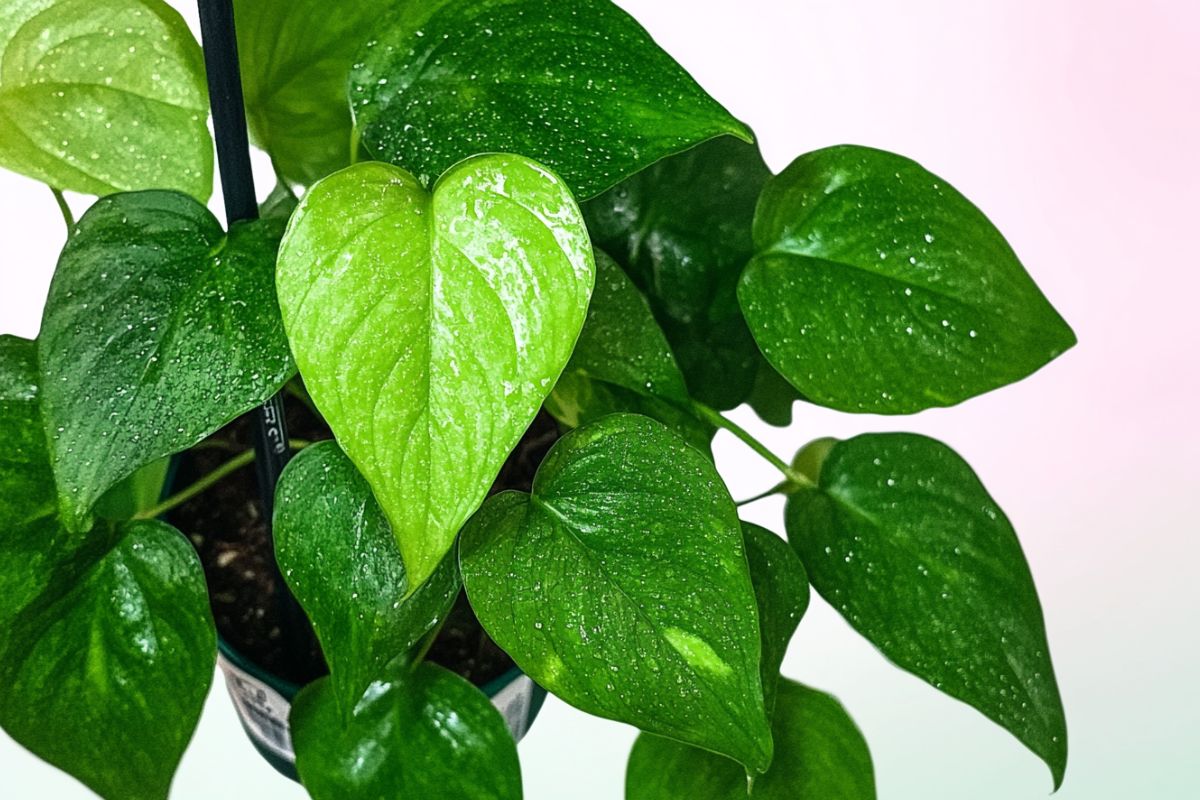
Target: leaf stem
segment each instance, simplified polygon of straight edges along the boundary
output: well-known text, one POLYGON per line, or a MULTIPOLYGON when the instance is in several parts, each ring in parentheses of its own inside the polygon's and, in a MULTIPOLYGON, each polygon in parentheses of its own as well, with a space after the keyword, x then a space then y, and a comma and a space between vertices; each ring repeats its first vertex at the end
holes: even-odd
MULTIPOLYGON (((243 451, 206 474, 189 486, 155 505, 133 515, 132 519, 154 519, 172 510, 205 491, 227 476, 254 461, 256 451, 252 448, 243 451)), ((298 450, 308 446, 311 442, 299 439, 289 439, 289 447, 298 450)))
POLYGON ((736 506, 741 507, 783 492, 792 485, 790 481, 783 481, 768 489, 753 496, 735 502, 736 506))
POLYGON ((64 197, 62 190, 51 186, 50 189, 55 199, 66 225, 68 237, 72 236, 75 226, 75 220, 72 212, 64 197))
POLYGON ((451 611, 447 611, 439 622, 427 633, 422 641, 416 654, 410 664, 410 669, 415 670, 418 665, 424 660, 432 646, 447 622, 451 611))
POLYGON ((731 433, 780 471, 789 482, 800 487, 815 487, 811 480, 791 467, 748 432, 728 418, 711 408, 694 400, 691 405, 694 412, 703 420, 715 426, 731 433))

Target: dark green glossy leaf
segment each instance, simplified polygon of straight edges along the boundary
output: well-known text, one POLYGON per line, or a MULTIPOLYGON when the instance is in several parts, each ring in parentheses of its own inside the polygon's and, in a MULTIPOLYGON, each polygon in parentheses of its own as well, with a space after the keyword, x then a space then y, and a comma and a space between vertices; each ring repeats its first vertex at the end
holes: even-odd
POLYGON ((6 0, 0 10, 0 165, 61 188, 100 196, 122 190, 153 188, 176 189, 206 201, 212 190, 212 144, 207 127, 208 105, 201 51, 180 15, 161 0, 6 0))
MULTIPOLYGON (((38 408, 37 346, 35 342, 9 335, 0 335, 0 439, 4 444, 0 449, 0 536, 38 518, 53 517, 55 509, 53 481, 46 454, 46 443, 38 408)), ((0 587, 0 603, 4 603, 4 596, 14 597, 15 589, 0 587)), ((5 626, 0 623, 0 638, 4 635, 5 626)))
POLYGON ((756 146, 728 137, 720 137, 648 167, 585 205, 585 215, 595 244, 613 255, 644 292, 677 355, 692 394, 706 404, 722 409, 733 408, 748 397, 762 358, 744 322, 736 297, 737 278, 753 254, 751 232, 754 210, 760 191, 771 175, 756 146))
POLYGON ((339 444, 368 481, 397 538, 412 587, 420 585, 442 561, 463 522, 482 501, 504 461, 534 417, 566 363, 583 323, 594 279, 593 255, 580 214, 566 186, 542 167, 520 156, 486 155, 464 161, 442 176, 431 195, 403 170, 379 162, 364 163, 337 173, 312 187, 294 214, 280 252, 277 283, 288 334, 308 391, 332 427, 339 444))
POLYGON ((31 524, 5 530, 0 538, 0 624, 5 632, 0 653, 0 727, 42 759, 66 771, 109 800, 165 800, 172 777, 197 722, 212 678, 216 652, 215 632, 208 608, 204 577, 194 550, 178 532, 162 523, 143 520, 115 529, 105 523, 85 536, 69 533, 46 516, 31 524))
POLYGON ((690 402, 684 380, 669 345, 653 317, 645 299, 616 263, 600 250, 596 254, 596 281, 585 323, 565 372, 574 372, 589 378, 618 386, 628 390, 685 405, 690 402))
POLYGON ((769 771, 755 779, 749 792, 745 773, 735 762, 665 738, 643 733, 637 740, 631 753, 626 779, 626 800, 764 800, 874 800, 876 794, 872 761, 864 737, 838 701, 831 696, 785 679, 781 684, 773 729, 776 742, 776 755, 769 771))
POLYGON ((802 156, 765 187, 753 225, 756 255, 742 276, 737 294, 754 337, 771 364, 812 402, 847 411, 897 414, 953 404, 1027 376, 1074 344, 1074 334, 1034 284, 1003 237, 977 208, 941 179, 904 157, 866 148, 841 145, 802 156))
POLYGON ((290 717, 301 781, 315 800, 379 800, 383 798, 445 798, 449 800, 521 800, 522 790, 516 746, 506 723, 484 694, 461 677, 425 661, 414 672, 375 682, 365 694, 347 725, 343 727, 328 679, 319 680, 303 690, 294 703, 290 717))
POLYGON ((762 652, 760 669, 766 709, 770 715, 774 706, 776 689, 788 644, 808 606, 810 591, 804 567, 795 553, 784 540, 767 530, 751 523, 742 522, 746 555, 757 602, 762 652))
POLYGON ((564 372, 545 404, 547 411, 566 427, 578 427, 613 413, 625 412, 635 413, 650 417, 664 424, 688 443, 711 459, 711 443, 716 431, 715 427, 676 405, 653 397, 631 391, 615 385, 589 379, 578 373, 564 372))
POLYGON ((569 703, 587 711, 727 754, 759 772, 770 762, 771 746, 759 675, 760 649, 755 601, 736 511, 711 462, 659 423, 633 414, 614 414, 567 434, 554 446, 536 475, 531 495, 507 491, 491 498, 463 529, 460 553, 463 580, 471 603, 485 629, 531 678, 569 703))
POLYGON ((360 57, 363 63, 352 72, 352 106, 363 143, 378 157, 406 168, 427 183, 459 160, 481 152, 515 152, 534 158, 558 172, 580 199, 594 195, 661 158, 725 133, 750 139, 749 131, 711 98, 625 12, 607 0, 576 0, 568 4, 551 0, 432 0, 403 5, 388 19, 360 57))
POLYGON ((746 401, 763 422, 779 427, 788 427, 792 421, 794 403, 803 397, 760 355, 757 361, 757 368, 752 388, 746 401))
POLYGON ((175 530, 156 522, 133 523, 116 529, 105 522, 85 536, 68 533, 55 518, 55 490, 37 401, 36 344, 15 337, 0 336, 0 477, 0 727, 37 756, 70 773, 108 800, 163 800, 180 757, 196 723, 213 673, 216 645, 201 568, 192 547, 175 530))
POLYGON ((388 663, 413 647, 449 611, 460 589, 455 560, 449 556, 425 583, 411 593, 396 541, 365 480, 333 441, 325 441, 306 448, 288 464, 277 487, 273 529, 277 559, 289 587, 312 622, 330 669, 335 698, 347 715, 388 663))
POLYGON ((306 186, 350 163, 352 122, 347 92, 350 70, 356 55, 393 3, 388 0, 360 0, 350 3, 321 0, 235 0, 239 57, 249 126, 255 142, 269 154, 281 177, 306 186))
POLYGON ((1056 785, 1060 785, 1067 757, 1066 725, 1048 649, 1042 613, 1031 574, 1012 527, 968 465, 956 453, 937 441, 911 434, 863 435, 834 445, 819 470, 819 488, 798 490, 787 502, 786 523, 789 540, 802 557, 815 588, 893 662, 956 698, 970 704, 1014 734, 1050 766, 1056 785))
POLYGON ((622 411, 641 413, 663 422, 703 452, 709 453, 714 430, 690 411, 691 402, 681 373, 671 351, 643 296, 610 257, 596 250, 597 277, 586 320, 570 361, 546 404, 547 409, 563 424, 575 427, 610 413, 622 411))
POLYGON ((194 200, 178 193, 154 191, 114 195, 100 200, 84 215, 62 254, 48 295, 39 345, 43 413, 64 521, 73 531, 86 528, 92 506, 105 491, 138 468, 197 443, 223 425, 272 396, 294 371, 276 303, 272 277, 280 226, 266 221, 237 224, 227 236, 209 211, 194 200))

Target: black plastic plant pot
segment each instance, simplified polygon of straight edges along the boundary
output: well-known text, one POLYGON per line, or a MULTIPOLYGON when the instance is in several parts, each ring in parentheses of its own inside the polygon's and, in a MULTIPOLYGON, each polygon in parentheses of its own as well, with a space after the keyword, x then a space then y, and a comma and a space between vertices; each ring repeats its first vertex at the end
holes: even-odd
MULTIPOLYGON (((226 685, 242 725, 252 744, 270 765, 289 779, 298 780, 288 719, 292 701, 302 687, 271 674, 249 660, 222 639, 219 643, 218 665, 224 674, 226 685)), ((481 687, 504 718, 515 739, 520 742, 538 715, 546 697, 546 691, 515 667, 481 687)))

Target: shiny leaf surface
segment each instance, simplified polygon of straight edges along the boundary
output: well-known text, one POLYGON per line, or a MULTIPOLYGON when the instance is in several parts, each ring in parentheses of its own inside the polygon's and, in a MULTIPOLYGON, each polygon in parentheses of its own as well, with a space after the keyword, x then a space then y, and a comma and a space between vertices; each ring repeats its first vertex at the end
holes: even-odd
POLYGON ((115 191, 152 188, 175 189, 207 201, 212 189, 212 144, 207 127, 208 105, 201 51, 180 14, 159 0, 6 0, 0 10, 0 165, 60 188, 101 196, 115 191))
POLYGON ((369 483, 396 535, 412 588, 421 584, 444 558, 463 522, 481 503, 505 459, 535 415, 567 361, 582 326, 594 279, 593 255, 579 212, 565 185, 543 168, 519 156, 487 155, 460 163, 440 179, 431 195, 403 170, 378 162, 361 164, 330 176, 311 189, 293 215, 279 257, 277 285, 287 331, 309 394, 330 424, 338 442, 369 483))
POLYGON ((350 70, 356 55, 393 3, 377 0, 344 3, 325 0, 236 0, 235 7, 239 56, 248 122, 254 141, 270 155, 277 170, 286 180, 307 186, 350 163, 352 122, 347 92, 350 70))
POLYGON ((735 292, 740 273, 753 254, 751 231, 756 202, 770 172, 755 146, 727 136, 714 139, 678 155, 663 159, 584 205, 585 214, 595 244, 608 252, 623 266, 646 296, 676 353, 693 396, 714 408, 729 409, 744 401, 750 393, 762 357, 742 317, 735 292))
POLYGON ((39 352, 44 422, 51 442, 51 461, 57 478, 60 510, 69 529, 84 529, 94 503, 109 488, 144 465, 187 448, 272 395, 294 372, 271 281, 280 226, 266 221, 237 224, 227 236, 209 211, 191 198, 172 192, 149 191, 103 197, 83 216, 60 258, 43 315, 39 352))
POLYGON ((413 672, 373 683, 356 707, 349 723, 343 727, 328 679, 321 679, 303 690, 293 705, 291 721, 301 782, 315 800, 379 800, 383 798, 444 798, 456 800, 520 800, 522 792, 516 745, 505 722, 483 693, 464 679, 426 661, 413 672))
POLYGON ((373 154, 413 172, 426 184, 459 160, 481 152, 514 152, 536 159, 557 172, 581 200, 594 195, 661 158, 725 133, 749 139, 749 131, 711 98, 625 12, 607 0, 577 0, 569 4, 548 0, 436 0, 400 6, 360 56, 363 65, 352 72, 351 101, 363 142, 373 154))
POLYGON ((846 411, 897 414, 950 405, 1026 377, 1074 344, 1075 335, 1035 285, 1003 237, 976 207, 941 179, 906 158, 869 148, 840 146, 804 155, 766 185, 753 223, 756 255, 743 274, 737 294, 753 335, 770 363, 811 402, 846 411))
POLYGON ((413 647, 449 611, 460 589, 455 560, 449 556, 427 581, 412 593, 393 534, 366 482, 334 442, 326 441, 307 447, 290 462, 278 483, 273 529, 277 559, 289 587, 312 622, 331 672, 331 690, 340 706, 347 715, 388 663, 413 647))
POLYGON ((644 414, 666 424, 703 452, 709 453, 714 430, 689 411, 690 401, 683 377, 671 351, 643 296, 610 257, 596 250, 597 278, 586 320, 570 361, 546 404, 547 409, 563 424, 575 427, 610 413, 624 411, 644 414))
POLYGON ((756 605, 735 509, 711 462, 660 424, 634 414, 614 414, 567 434, 556 444, 538 471, 531 495, 509 491, 492 497, 464 528, 460 549, 462 577, 473 607, 488 633, 536 682, 582 710, 721 752, 760 772, 770 763, 771 745, 759 675, 760 653, 756 605))
POLYGON ((666 738, 644 733, 638 737, 631 754, 626 779, 626 800, 679 800, 686 798, 713 800, 873 800, 876 796, 873 766, 868 747, 859 729, 834 697, 788 680, 781 681, 773 729, 776 742, 776 755, 769 771, 755 779, 748 793, 746 776, 738 763, 666 738))
POLYGON ((762 652, 760 670, 767 713, 771 713, 775 703, 775 694, 788 644, 808 606, 810 593, 807 577, 802 564, 796 554, 784 540, 767 530, 751 523, 742 522, 746 554, 757 603, 762 652))
POLYGON ((1049 654, 1041 608, 1028 566, 1011 525, 970 468, 956 453, 935 440, 912 434, 872 434, 834 444, 820 468, 818 489, 801 489, 788 500, 786 515, 787 536, 805 563, 814 587, 890 660, 949 695, 970 704, 1014 734, 1049 765, 1058 786, 1067 760, 1066 724, 1049 654))

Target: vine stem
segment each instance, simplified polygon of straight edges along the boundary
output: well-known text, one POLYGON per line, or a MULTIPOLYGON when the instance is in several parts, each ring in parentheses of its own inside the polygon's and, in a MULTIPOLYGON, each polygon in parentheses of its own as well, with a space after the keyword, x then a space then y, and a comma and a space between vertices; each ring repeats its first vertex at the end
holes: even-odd
POLYGON ((50 189, 55 199, 66 225, 68 237, 72 236, 75 226, 75 220, 72 212, 64 197, 62 190, 51 186, 50 189))
MULTIPOLYGON (((799 487, 812 488, 816 485, 808 478, 794 469, 748 432, 728 418, 711 408, 701 403, 692 401, 692 409, 702 420, 731 433, 780 471, 789 482, 799 487)), ((757 497, 750 500, 761 499, 757 497)), ((767 494, 773 493, 774 489, 767 494)))
POLYGON ((741 507, 775 495, 781 493, 785 493, 788 488, 793 485, 788 481, 783 481, 769 489, 747 498, 735 502, 736 506, 741 507))
MULTIPOLYGON (((247 449, 214 469, 186 488, 151 507, 133 515, 133 519, 154 519, 172 510, 207 490, 224 478, 255 460, 256 453, 255 449, 247 449)), ((288 446, 297 450, 309 446, 311 442, 299 439, 291 439, 288 446)))

